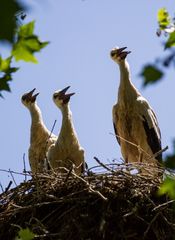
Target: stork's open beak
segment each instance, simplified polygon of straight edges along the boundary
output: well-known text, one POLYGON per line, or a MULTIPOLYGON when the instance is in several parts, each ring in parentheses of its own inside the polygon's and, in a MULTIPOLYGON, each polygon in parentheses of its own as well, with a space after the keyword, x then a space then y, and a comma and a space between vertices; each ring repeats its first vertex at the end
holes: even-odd
POLYGON ((34 89, 27 93, 22 96, 22 100, 25 101, 30 102, 28 101, 33 102, 35 102, 37 97, 39 94, 40 93, 37 93, 33 95, 33 94, 36 89, 35 87, 34 89))
POLYGON ((76 93, 70 93, 66 94, 67 90, 71 87, 69 86, 67 87, 56 93, 55 92, 53 97, 56 98, 58 97, 61 101, 62 99, 64 104, 65 104, 69 102, 71 96, 75 94, 76 93))
POLYGON ((124 47, 120 48, 116 48, 111 50, 111 57, 115 57, 113 56, 120 57, 123 61, 125 59, 127 55, 131 53, 131 51, 123 51, 128 47, 124 47))

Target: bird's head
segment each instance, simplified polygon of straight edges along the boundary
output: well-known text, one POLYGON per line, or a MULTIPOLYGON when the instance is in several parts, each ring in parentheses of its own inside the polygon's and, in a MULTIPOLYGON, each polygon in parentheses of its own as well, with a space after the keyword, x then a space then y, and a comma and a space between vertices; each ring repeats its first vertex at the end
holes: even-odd
POLYGON ((39 94, 39 93, 34 94, 34 91, 37 89, 34 88, 33 90, 29 92, 24 94, 21 98, 22 103, 27 107, 30 108, 36 101, 36 99, 39 94))
POLYGON ((130 51, 123 51, 128 47, 124 47, 120 48, 116 47, 117 48, 113 48, 110 53, 111 58, 117 63, 119 64, 123 61, 124 61, 128 54, 132 52, 130 51))
POLYGON ((76 93, 67 93, 66 95, 67 90, 71 87, 69 86, 61 90, 56 91, 53 95, 53 100, 56 105, 60 108, 62 108, 69 103, 70 97, 76 93))

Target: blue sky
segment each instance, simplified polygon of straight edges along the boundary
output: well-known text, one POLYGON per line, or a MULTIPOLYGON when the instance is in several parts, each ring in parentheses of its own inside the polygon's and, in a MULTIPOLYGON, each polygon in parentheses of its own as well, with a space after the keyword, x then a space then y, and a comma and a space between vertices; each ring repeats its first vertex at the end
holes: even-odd
MULTIPOLYGON (((130 1, 122 0, 56 0, 26 0, 25 2, 30 8, 24 23, 34 20, 37 22, 35 31, 43 41, 50 41, 50 44, 37 55, 38 64, 18 62, 13 64, 21 69, 15 74, 11 87, 12 93, 4 93, 5 100, 0 99, 1 119, 0 129, 1 135, 0 141, 1 153, 0 169, 9 169, 19 172, 23 171, 23 153, 26 157, 27 169, 29 169, 27 154, 29 145, 30 127, 30 115, 28 111, 21 103, 21 95, 35 87, 40 94, 37 101, 41 109, 46 126, 51 129, 55 119, 58 120, 53 133, 58 134, 61 123, 61 114, 52 101, 52 94, 57 90, 70 85, 72 91, 77 93, 71 99, 71 107, 75 127, 81 144, 85 151, 86 160, 89 166, 97 165, 93 156, 98 157, 101 161, 106 162, 121 158, 120 149, 114 136, 110 134, 113 130, 112 119, 112 107, 116 100, 119 81, 119 68, 109 57, 110 50, 115 46, 126 46, 133 52, 127 57, 131 68, 132 80, 143 96, 147 98, 157 115, 162 134, 162 145, 171 147, 172 140, 175 135, 174 130, 175 115, 174 100, 174 90, 175 86, 174 75, 174 69, 169 69, 165 77, 159 84, 143 89, 139 74, 145 63, 152 62, 158 56, 163 55, 162 39, 156 36, 157 24, 156 17, 158 9, 165 6, 172 16, 175 9, 175 4, 173 0, 165 1, 161 0, 152 2, 135 0, 130 1)), ((11 179, 11 175, 0 171, 0 182, 5 187, 11 179)), ((20 175, 14 175, 17 184, 24 179, 20 175)), ((6 54, 6 49, 0 49, 6 54)))

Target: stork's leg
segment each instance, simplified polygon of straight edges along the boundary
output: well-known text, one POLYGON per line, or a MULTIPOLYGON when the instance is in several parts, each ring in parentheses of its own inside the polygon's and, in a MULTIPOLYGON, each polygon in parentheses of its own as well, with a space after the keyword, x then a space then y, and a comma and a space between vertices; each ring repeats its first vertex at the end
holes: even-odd
POLYGON ((128 157, 126 157, 125 162, 128 163, 128 157))
POLYGON ((128 157, 125 158, 126 166, 126 172, 129 173, 130 173, 128 165, 129 160, 128 162, 128 157))
POLYGON ((143 162, 143 153, 141 152, 139 152, 139 157, 138 162, 141 163, 143 162))
POLYGON ((140 166, 138 170, 138 174, 139 172, 141 175, 142 171, 142 164, 141 164, 143 161, 143 153, 139 145, 138 145, 137 149, 138 147, 138 154, 139 152, 138 158, 138 162, 140 166))

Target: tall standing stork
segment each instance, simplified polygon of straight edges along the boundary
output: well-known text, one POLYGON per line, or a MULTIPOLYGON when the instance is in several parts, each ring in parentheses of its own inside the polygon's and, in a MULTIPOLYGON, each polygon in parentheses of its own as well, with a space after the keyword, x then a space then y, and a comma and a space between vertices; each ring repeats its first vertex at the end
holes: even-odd
POLYGON ((84 151, 82 147, 81 147, 75 130, 74 127, 72 119, 72 115, 69 104, 70 97, 75 94, 74 93, 70 93, 66 94, 66 93, 69 88, 69 86, 63 89, 64 90, 56 91, 53 95, 53 100, 57 107, 61 110, 62 116, 62 125, 57 140, 55 144, 51 145, 48 151, 48 159, 52 168, 54 169, 58 169, 59 172, 64 172, 64 167, 68 170, 73 169, 76 174, 79 175, 83 173, 85 164, 84 155, 84 151))
POLYGON ((38 105, 37 104, 36 99, 39 93, 34 94, 35 88, 33 90, 29 92, 24 94, 21 98, 22 103, 27 107, 30 113, 31 117, 30 141, 30 146, 28 151, 29 159, 30 166, 33 174, 43 172, 47 170, 48 166, 46 159, 46 154, 48 149, 50 145, 54 143, 57 139, 55 135, 50 133, 50 132, 46 127, 43 121, 41 111, 38 105))
POLYGON ((118 91, 118 99, 117 103, 113 107, 113 120, 114 128, 117 140, 120 145, 123 157, 126 162, 145 162, 153 164, 155 166, 157 166, 158 162, 161 161, 162 156, 161 154, 153 155, 157 153, 161 150, 161 137, 160 130, 158 126, 158 122, 155 114, 153 110, 146 99, 142 96, 136 88, 131 81, 130 71, 128 61, 127 63, 126 58, 130 51, 125 51, 126 47, 122 48, 115 48, 111 50, 110 54, 112 59, 119 65, 120 73, 120 83, 118 91))

